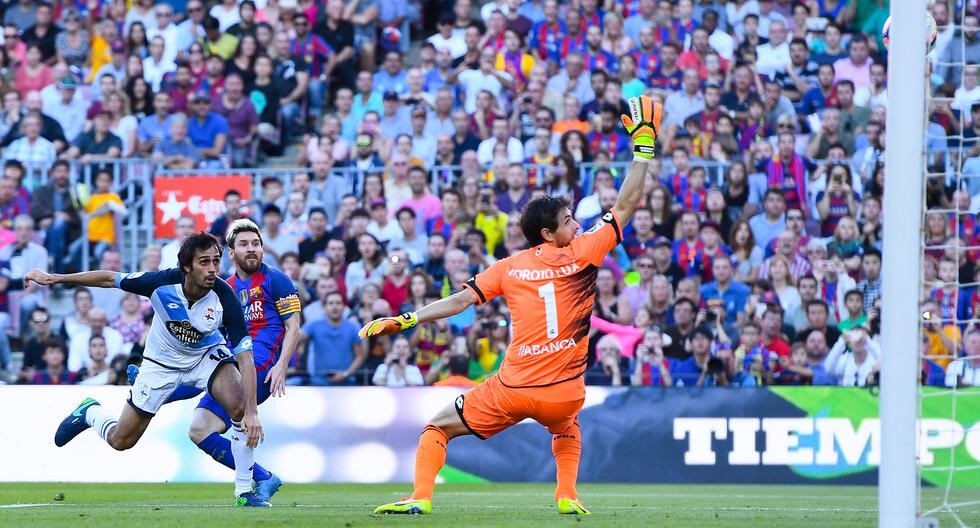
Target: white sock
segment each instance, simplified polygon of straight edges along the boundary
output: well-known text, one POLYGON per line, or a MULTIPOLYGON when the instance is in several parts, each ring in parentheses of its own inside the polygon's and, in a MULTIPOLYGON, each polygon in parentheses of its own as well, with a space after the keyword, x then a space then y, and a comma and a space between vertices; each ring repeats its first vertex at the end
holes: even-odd
POLYGON ((86 410, 85 417, 86 422, 102 439, 108 443, 108 438, 111 431, 118 423, 116 419, 107 413, 101 405, 92 405, 86 410))
POLYGON ((231 435, 231 446, 232 452, 235 462, 235 496, 252 491, 252 482, 254 459, 254 449, 247 446, 246 439, 246 435, 242 428, 240 423, 232 422, 231 435))

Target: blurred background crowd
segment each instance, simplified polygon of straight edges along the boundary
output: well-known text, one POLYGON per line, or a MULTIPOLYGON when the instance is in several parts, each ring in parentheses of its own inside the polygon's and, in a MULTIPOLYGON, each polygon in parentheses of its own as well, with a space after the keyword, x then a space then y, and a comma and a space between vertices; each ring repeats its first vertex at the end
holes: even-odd
MULTIPOLYGON (((267 264, 289 274, 303 298, 301 346, 289 379, 295 384, 469 385, 495 373, 509 344, 509 308, 499 299, 393 338, 357 339, 359 326, 372 318, 409 311, 456 291, 473 275, 527 246, 518 224, 521 207, 538 194, 565 195, 574 202, 574 216, 587 230, 614 201, 633 148, 618 124, 627 98, 646 93, 665 105, 665 119, 645 181, 643 204, 598 272, 587 383, 605 385, 873 385, 888 350, 880 350, 882 213, 888 64, 880 33, 888 14, 888 0, 325 0, 84 0, 1 2, 3 29, 0 57, 0 152, 4 161, 0 189, 0 369, 9 383, 125 383, 125 366, 140 359, 151 314, 145 300, 116 290, 26 290, 21 279, 28 270, 122 269, 125 253, 139 251, 141 270, 174 267, 180 241, 202 225, 188 213, 175 219, 176 238, 130 247, 119 242, 120 226, 141 220, 131 214, 137 197, 123 190, 133 160, 186 172, 278 167, 279 174, 257 173, 250 198, 230 190, 210 231, 222 238, 229 223, 246 215, 262 225, 267 264)), ((939 0, 929 6, 940 32, 930 59, 927 148, 922 384, 980 384, 980 295, 975 288, 980 204, 980 45, 976 2, 939 0)))

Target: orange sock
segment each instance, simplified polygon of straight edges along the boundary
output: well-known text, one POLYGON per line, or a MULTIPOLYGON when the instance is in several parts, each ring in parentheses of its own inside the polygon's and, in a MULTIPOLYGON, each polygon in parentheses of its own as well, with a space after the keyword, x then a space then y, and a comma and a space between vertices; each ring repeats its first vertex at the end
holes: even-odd
POLYGON ((557 486, 555 496, 556 501, 560 498, 577 498, 576 486, 577 476, 581 452, 581 434, 577 421, 563 433, 553 435, 552 448, 556 463, 557 471, 557 486))
POLYGON ((423 430, 420 438, 416 456, 413 499, 432 500, 436 476, 445 463, 446 457, 446 448, 449 438, 442 429, 434 425, 428 424, 423 430))

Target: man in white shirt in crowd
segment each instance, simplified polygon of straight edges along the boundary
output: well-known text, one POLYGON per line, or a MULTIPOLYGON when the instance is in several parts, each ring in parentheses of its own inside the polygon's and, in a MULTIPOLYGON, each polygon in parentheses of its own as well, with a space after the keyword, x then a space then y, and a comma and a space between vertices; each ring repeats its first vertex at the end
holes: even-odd
POLYGON ((964 345, 963 356, 953 361, 947 366, 945 383, 946 387, 980 387, 980 331, 972 327, 967 333, 964 339, 964 345))
POLYGON ((108 353, 107 357, 111 358, 118 354, 129 352, 124 346, 122 335, 116 330, 108 326, 108 320, 105 308, 97 305, 89 311, 89 325, 70 337, 67 365, 70 371, 76 372, 90 364, 91 360, 89 356, 89 340, 94 335, 102 335, 105 339, 108 353))
POLYGON ((785 73, 786 64, 791 61, 789 45, 787 38, 788 31, 785 23, 781 21, 772 21, 769 31, 769 42, 765 44, 760 45, 756 48, 758 56, 756 66, 759 73, 766 76, 772 76, 777 73, 785 73))
POLYGON ((509 89, 512 85, 513 80, 508 73, 496 69, 495 65, 496 59, 496 51, 489 46, 480 51, 479 70, 468 69, 468 65, 462 63, 446 82, 451 83, 456 80, 465 92, 464 108, 469 115, 476 111, 476 97, 480 92, 486 90, 496 97, 501 108, 506 106, 503 97, 505 88, 509 89))
POLYGON ((477 153, 478 159, 481 164, 486 165, 493 161, 493 153, 495 148, 498 143, 503 143, 507 145, 507 158, 510 163, 524 163, 524 151, 523 146, 519 139, 511 136, 507 120, 503 119, 496 119, 492 126, 492 136, 481 142, 478 148, 477 153))
POLYGON ((181 243, 195 231, 196 223, 196 219, 191 214, 182 214, 175 222, 175 239, 166 244, 162 247, 160 269, 178 268, 178 260, 177 256, 181 243))

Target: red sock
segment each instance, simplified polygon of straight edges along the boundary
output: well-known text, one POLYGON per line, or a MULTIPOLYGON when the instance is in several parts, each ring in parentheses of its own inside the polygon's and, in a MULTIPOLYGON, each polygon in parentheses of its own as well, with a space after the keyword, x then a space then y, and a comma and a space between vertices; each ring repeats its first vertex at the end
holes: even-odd
POLYGON ((553 435, 552 448, 556 463, 557 471, 557 486, 555 496, 556 501, 560 498, 566 498, 577 499, 576 487, 577 475, 581 453, 581 433, 577 421, 563 433, 553 435))
POLYGON ((420 438, 416 456, 413 499, 432 500, 436 476, 445 463, 446 457, 446 446, 449 440, 445 432, 439 427, 429 424, 424 428, 420 438))

